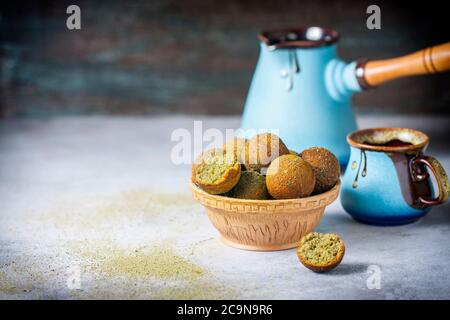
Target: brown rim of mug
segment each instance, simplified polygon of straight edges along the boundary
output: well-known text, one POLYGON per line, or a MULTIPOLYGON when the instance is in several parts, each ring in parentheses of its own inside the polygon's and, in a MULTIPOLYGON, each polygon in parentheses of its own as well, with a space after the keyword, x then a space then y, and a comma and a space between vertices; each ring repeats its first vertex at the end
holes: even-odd
MULTIPOLYGON (((424 133, 420 131, 414 129, 404 128, 369 128, 355 131, 347 135, 347 142, 352 146, 357 148, 371 151, 384 152, 400 152, 417 151, 422 150, 428 145, 429 141, 429 137, 424 133), (406 131, 411 133, 419 138, 420 142, 416 143, 409 141, 405 141, 413 144, 404 146, 392 146, 374 145, 358 141, 357 139, 365 135, 369 135, 378 132, 401 132, 401 131, 405 132, 406 131)), ((395 135, 393 139, 399 139, 395 135)))

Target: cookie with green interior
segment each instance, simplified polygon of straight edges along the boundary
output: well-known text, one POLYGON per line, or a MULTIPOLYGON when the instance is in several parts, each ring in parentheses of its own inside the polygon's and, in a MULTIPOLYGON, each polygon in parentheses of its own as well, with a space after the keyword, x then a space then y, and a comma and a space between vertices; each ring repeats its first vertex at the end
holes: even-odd
POLYGON ((199 165, 203 163, 207 163, 211 161, 212 157, 214 157, 217 152, 223 152, 223 149, 217 148, 212 148, 214 149, 209 149, 202 152, 195 160, 193 164, 191 169, 191 173, 192 177, 194 176, 195 172, 199 165))
POLYGON ((300 155, 305 161, 309 163, 313 170, 315 175, 316 181, 315 187, 313 193, 316 194, 322 193, 329 190, 334 187, 339 179, 340 175, 340 168, 339 161, 333 153, 327 149, 322 147, 313 147, 303 151, 300 155))
POLYGON ((273 160, 267 170, 266 177, 266 185, 270 195, 277 199, 287 199, 300 198, 308 196, 312 193, 315 183, 315 177, 312 169, 310 165, 300 157, 292 154, 286 154, 288 155, 283 155, 273 160))
POLYGON ((277 135, 269 133, 262 133, 255 136, 248 140, 243 151, 244 153, 241 158, 246 168, 250 170, 255 170, 259 171, 263 167, 268 167, 271 161, 282 155, 289 154, 289 150, 281 139, 277 135))
POLYGON ((289 153, 293 155, 297 155, 298 156, 299 155, 295 150, 289 149, 289 153))
POLYGON ((297 252, 298 258, 303 265, 313 271, 318 272, 325 272, 334 268, 340 264, 345 253, 345 246, 343 241, 337 234, 329 233, 327 234, 323 233, 311 232, 301 239, 297 252))
POLYGON ((231 197, 243 199, 250 199, 265 200, 270 198, 266 185, 265 176, 255 171, 242 171, 240 179, 236 186, 231 190, 230 195, 231 197))
POLYGON ((222 194, 229 191, 238 183, 241 173, 241 168, 239 163, 233 154, 222 149, 213 149, 203 153, 196 161, 193 165, 192 170, 192 181, 205 191, 211 194, 222 194))

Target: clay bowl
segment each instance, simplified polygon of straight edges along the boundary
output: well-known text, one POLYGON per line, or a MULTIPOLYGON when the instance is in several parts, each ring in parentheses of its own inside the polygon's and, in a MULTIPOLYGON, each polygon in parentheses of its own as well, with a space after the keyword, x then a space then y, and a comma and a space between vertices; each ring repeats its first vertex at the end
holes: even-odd
POLYGON ((236 248, 259 251, 267 251, 282 250, 297 247, 302 237, 313 230, 318 224, 324 212, 326 206, 332 203, 338 197, 340 186, 340 181, 330 190, 321 194, 298 199, 276 200, 248 200, 208 194, 191 182, 190 187, 194 198, 205 207, 206 212, 211 222, 219 232, 224 243, 236 248))

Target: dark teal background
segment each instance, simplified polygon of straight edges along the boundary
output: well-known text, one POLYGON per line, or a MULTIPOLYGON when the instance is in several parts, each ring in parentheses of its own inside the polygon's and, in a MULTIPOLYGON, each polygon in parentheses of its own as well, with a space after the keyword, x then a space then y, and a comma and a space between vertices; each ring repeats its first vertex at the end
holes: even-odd
MULTIPOLYGON (((317 25, 334 28, 341 33, 339 52, 342 58, 348 61, 362 57, 375 58, 386 58, 404 54, 430 45, 449 41, 448 17, 444 5, 436 1, 428 1, 422 4, 378 1, 382 14, 382 30, 367 30, 366 23, 368 1, 267 1, 203 1, 197 0, 113 1, 10 1, 2 3, 0 22, 0 68, 0 117, 45 117, 51 115, 110 114, 164 114, 171 113, 216 114, 240 114, 258 54, 257 33, 263 29, 303 25, 317 25), (69 4, 80 5, 82 13, 82 30, 70 32, 66 27, 66 9, 69 4)), ((356 95, 354 99, 355 109, 360 112, 448 113, 450 109, 449 78, 447 74, 398 80, 372 91, 356 95)))

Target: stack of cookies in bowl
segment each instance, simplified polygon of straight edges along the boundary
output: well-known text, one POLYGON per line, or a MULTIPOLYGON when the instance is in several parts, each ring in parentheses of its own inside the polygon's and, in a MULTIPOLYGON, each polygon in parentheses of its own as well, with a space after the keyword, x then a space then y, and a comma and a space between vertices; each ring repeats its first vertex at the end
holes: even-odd
POLYGON ((315 228, 323 214, 325 207, 338 197, 340 171, 339 162, 332 152, 322 147, 314 147, 297 152, 289 149, 279 137, 270 133, 254 135, 251 139, 235 138, 227 142, 220 148, 206 150, 198 157, 192 167, 191 189, 194 198, 204 206, 210 220, 220 233, 222 239, 226 244, 243 249, 264 251, 288 249, 298 246, 301 239, 315 228))
POLYGON ((211 194, 220 194, 234 198, 260 200, 281 199, 292 199, 301 198, 326 192, 335 186, 339 179, 340 173, 339 162, 332 152, 322 147, 314 147, 304 150, 300 153, 288 149, 281 139, 273 134, 266 133, 255 135, 252 139, 235 138, 225 143, 223 148, 205 150, 196 160, 192 169, 192 181, 203 190, 211 194))

